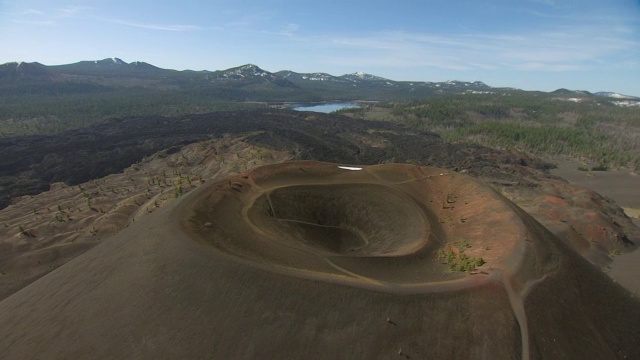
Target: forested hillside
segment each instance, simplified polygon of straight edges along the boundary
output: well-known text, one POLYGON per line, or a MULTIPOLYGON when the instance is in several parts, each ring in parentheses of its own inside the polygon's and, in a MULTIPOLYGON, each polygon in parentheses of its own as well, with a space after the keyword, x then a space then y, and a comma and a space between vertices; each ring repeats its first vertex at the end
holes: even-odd
POLYGON ((567 156, 601 163, 601 168, 609 166, 631 166, 637 170, 640 165, 640 107, 623 107, 584 93, 564 91, 549 93, 515 91, 511 90, 498 93, 439 96, 417 101, 379 103, 362 109, 340 111, 355 117, 371 118, 396 122, 421 130, 436 131, 447 141, 474 143, 500 148, 515 149, 546 156, 567 156))

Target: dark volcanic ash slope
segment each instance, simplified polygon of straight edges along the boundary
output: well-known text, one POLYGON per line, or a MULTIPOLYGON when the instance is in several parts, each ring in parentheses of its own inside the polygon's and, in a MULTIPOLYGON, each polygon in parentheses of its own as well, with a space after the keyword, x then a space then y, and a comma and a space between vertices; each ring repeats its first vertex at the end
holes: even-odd
POLYGON ((2 355, 9 359, 44 358, 280 358, 383 359, 462 358, 466 359, 639 358, 640 308, 638 301, 504 197, 475 179, 449 170, 396 164, 364 166, 360 172, 339 168, 335 163, 291 162, 254 169, 208 184, 115 235, 110 239, 0 303, 0 335, 7 346, 2 355), (461 251, 459 237, 469 239, 469 255, 486 257, 487 262, 476 275, 450 272, 436 257, 439 250, 461 251), (342 231, 347 241, 340 245, 325 241, 333 231, 342 231), (399 237, 386 237, 389 227, 399 232, 399 237), (409 216, 387 215, 389 209, 409 216))
MULTIPOLYGON (((168 148, 176 149, 189 143, 221 137, 226 134, 235 135, 254 134, 249 140, 254 143, 294 152, 297 158, 347 163, 374 164, 384 162, 409 162, 451 168, 466 168, 475 173, 493 173, 490 169, 496 167, 494 159, 499 152, 476 146, 444 144, 436 134, 419 133, 385 122, 358 120, 336 115, 269 110, 256 111, 221 112, 177 117, 151 117, 112 119, 91 127, 70 131, 54 136, 30 136, 0 139, 0 207, 5 207, 13 197, 46 191, 51 183, 62 182, 73 185, 120 171, 146 156, 168 148)), ((512 162, 520 161, 517 155, 509 157, 512 162)), ((531 162, 529 166, 540 167, 540 162, 531 162)))

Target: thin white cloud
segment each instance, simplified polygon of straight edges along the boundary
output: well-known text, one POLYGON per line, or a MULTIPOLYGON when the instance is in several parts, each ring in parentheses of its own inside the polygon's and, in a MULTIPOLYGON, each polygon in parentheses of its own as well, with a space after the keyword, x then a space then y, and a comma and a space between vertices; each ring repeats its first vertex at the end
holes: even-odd
POLYGON ((294 23, 290 23, 286 25, 278 34, 287 36, 291 36, 296 32, 298 31, 299 27, 299 25, 294 23))
POLYGON ((585 70, 602 63, 613 65, 617 61, 626 61, 635 54, 640 54, 640 44, 627 29, 610 28, 605 26, 573 27, 564 26, 553 30, 515 34, 498 34, 472 33, 452 35, 398 32, 371 33, 358 36, 318 36, 311 38, 296 37, 301 42, 309 42, 317 44, 335 55, 326 57, 327 61, 345 66, 366 64, 371 66, 408 67, 431 67, 454 70, 484 70, 504 68, 527 71, 547 71, 551 72, 585 70))
POLYGON ((520 63, 513 65, 514 69, 525 71, 549 71, 553 72, 560 71, 571 71, 582 70, 583 68, 577 65, 561 64, 553 64, 541 62, 526 62, 524 63, 520 63))
POLYGON ((69 7, 59 8, 57 10, 58 14, 56 14, 60 17, 75 17, 86 11, 91 9, 91 7, 83 6, 67 6, 69 7))
POLYGON ((80 12, 80 8, 74 7, 67 7, 69 8, 65 8, 59 9, 60 13, 67 16, 72 16, 77 14, 80 12))
POLYGON ((151 30, 169 31, 176 32, 184 32, 201 30, 204 28, 197 26, 192 25, 176 24, 159 24, 143 23, 126 21, 118 20, 110 20, 110 22, 128 26, 133 27, 151 30))
POLYGON ((15 16, 22 15, 40 15, 44 14, 43 12, 38 10, 32 9, 26 9, 28 10, 17 12, 0 12, 1 15, 11 15, 15 16))
POLYGON ((52 26, 56 24, 54 21, 48 20, 41 21, 33 20, 13 20, 14 23, 27 25, 36 26, 52 26))
POLYGON ((247 28, 255 26, 267 22, 273 18, 273 12, 261 12, 246 14, 239 17, 231 20, 225 23, 224 26, 247 28))

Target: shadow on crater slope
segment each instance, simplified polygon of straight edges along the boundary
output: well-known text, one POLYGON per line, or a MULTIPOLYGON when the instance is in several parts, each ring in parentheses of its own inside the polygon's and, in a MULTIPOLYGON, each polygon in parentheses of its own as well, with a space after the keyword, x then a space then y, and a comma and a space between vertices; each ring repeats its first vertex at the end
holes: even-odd
POLYGON ((195 190, 171 206, 159 210, 0 303, 0 335, 7 346, 2 353, 5 358, 112 358, 388 358, 543 359, 552 358, 640 358, 640 306, 637 300, 519 208, 488 187, 466 175, 440 169, 405 165, 374 165, 351 169, 328 163, 298 161, 257 168, 195 190), (484 264, 468 272, 451 271, 446 261, 454 262, 483 258, 484 264))

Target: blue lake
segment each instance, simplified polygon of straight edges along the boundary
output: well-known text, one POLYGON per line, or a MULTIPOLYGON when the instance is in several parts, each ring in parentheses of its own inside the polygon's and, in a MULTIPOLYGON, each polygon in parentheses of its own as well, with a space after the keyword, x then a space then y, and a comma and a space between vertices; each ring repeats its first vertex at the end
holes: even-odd
POLYGON ((326 103, 328 104, 308 105, 297 105, 290 107, 294 110, 299 111, 312 111, 317 112, 328 113, 339 110, 347 108, 359 108, 360 106, 355 103, 326 103))

